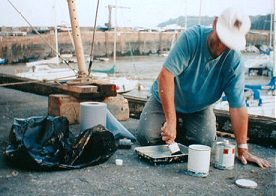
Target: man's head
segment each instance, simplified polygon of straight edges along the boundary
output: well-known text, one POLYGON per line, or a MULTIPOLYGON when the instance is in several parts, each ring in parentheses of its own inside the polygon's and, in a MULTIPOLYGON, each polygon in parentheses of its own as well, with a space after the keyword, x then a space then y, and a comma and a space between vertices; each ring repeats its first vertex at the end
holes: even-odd
POLYGON ((217 19, 215 28, 217 33, 218 37, 224 45, 231 49, 237 50, 239 51, 245 49, 246 43, 246 35, 250 29, 251 23, 249 17, 241 11, 237 9, 233 8, 226 8, 217 19))

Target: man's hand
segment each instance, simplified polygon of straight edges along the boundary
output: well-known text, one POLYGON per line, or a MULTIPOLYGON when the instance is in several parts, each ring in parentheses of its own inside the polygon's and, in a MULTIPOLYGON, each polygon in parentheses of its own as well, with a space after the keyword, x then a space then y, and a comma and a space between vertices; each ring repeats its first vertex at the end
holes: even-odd
POLYGON ((175 125, 170 125, 169 123, 165 122, 163 126, 161 128, 161 134, 162 140, 168 144, 170 144, 174 142, 176 138, 176 129, 175 125))
MULTIPOLYGON (((248 116, 247 109, 244 107, 240 108, 229 108, 230 115, 232 124, 232 127, 235 133, 236 140, 238 144, 246 144, 247 139, 248 123, 248 116)), ((250 162, 255 163, 261 167, 262 168, 266 168, 271 167, 271 163, 265 160, 253 155, 249 153, 247 148, 238 148, 238 157, 244 165, 248 163, 246 162, 250 162)))
POLYGON ((271 167, 271 163, 269 161, 265 160, 253 155, 252 154, 248 152, 248 149, 238 148, 238 157, 243 164, 247 164, 249 162, 256 163, 258 165, 262 168, 267 168, 271 167))

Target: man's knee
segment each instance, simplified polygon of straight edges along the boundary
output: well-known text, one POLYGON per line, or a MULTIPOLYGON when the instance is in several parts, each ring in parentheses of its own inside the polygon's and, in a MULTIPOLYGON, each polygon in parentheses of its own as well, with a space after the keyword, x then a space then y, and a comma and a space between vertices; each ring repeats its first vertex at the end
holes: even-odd
POLYGON ((152 130, 142 130, 138 128, 137 131, 137 139, 140 144, 140 145, 145 146, 152 145, 156 145, 162 143, 161 136, 157 134, 155 133, 157 132, 152 132, 152 130))
POLYGON ((143 146, 148 145, 147 142, 148 144, 148 142, 145 136, 144 130, 139 129, 139 128, 138 126, 137 132, 137 136, 136 137, 139 143, 139 144, 143 146))

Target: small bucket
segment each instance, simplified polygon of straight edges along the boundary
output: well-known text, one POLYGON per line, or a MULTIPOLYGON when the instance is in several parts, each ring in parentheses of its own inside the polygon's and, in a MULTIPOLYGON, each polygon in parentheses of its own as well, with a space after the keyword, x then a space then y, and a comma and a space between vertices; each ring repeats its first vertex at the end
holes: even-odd
POLYGON ((201 173, 207 175, 208 175, 209 172, 210 162, 211 149, 209 146, 201 145, 191 145, 189 146, 188 155, 188 164, 187 168, 189 172, 190 171, 196 173, 201 173))

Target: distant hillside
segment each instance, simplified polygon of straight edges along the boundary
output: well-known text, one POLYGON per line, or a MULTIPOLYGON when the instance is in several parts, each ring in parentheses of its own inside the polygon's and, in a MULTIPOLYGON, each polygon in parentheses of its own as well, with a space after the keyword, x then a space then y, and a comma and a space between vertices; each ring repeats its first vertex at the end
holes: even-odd
MULTIPOLYGON (((271 16, 269 13, 268 15, 254 16, 250 16, 251 22, 252 22, 251 27, 251 29, 258 30, 269 30, 270 28, 270 24, 271 16)), ((170 19, 157 25, 159 26, 157 27, 164 27, 169 25, 176 24, 182 27, 186 26, 185 25, 185 16, 181 16, 179 17, 174 19, 170 19)), ((193 26, 194 25, 199 24, 199 17, 195 16, 188 16, 187 19, 187 27, 193 26)), ((214 19, 214 17, 203 16, 201 19, 200 23, 203 25, 212 25, 212 23, 214 19)))

